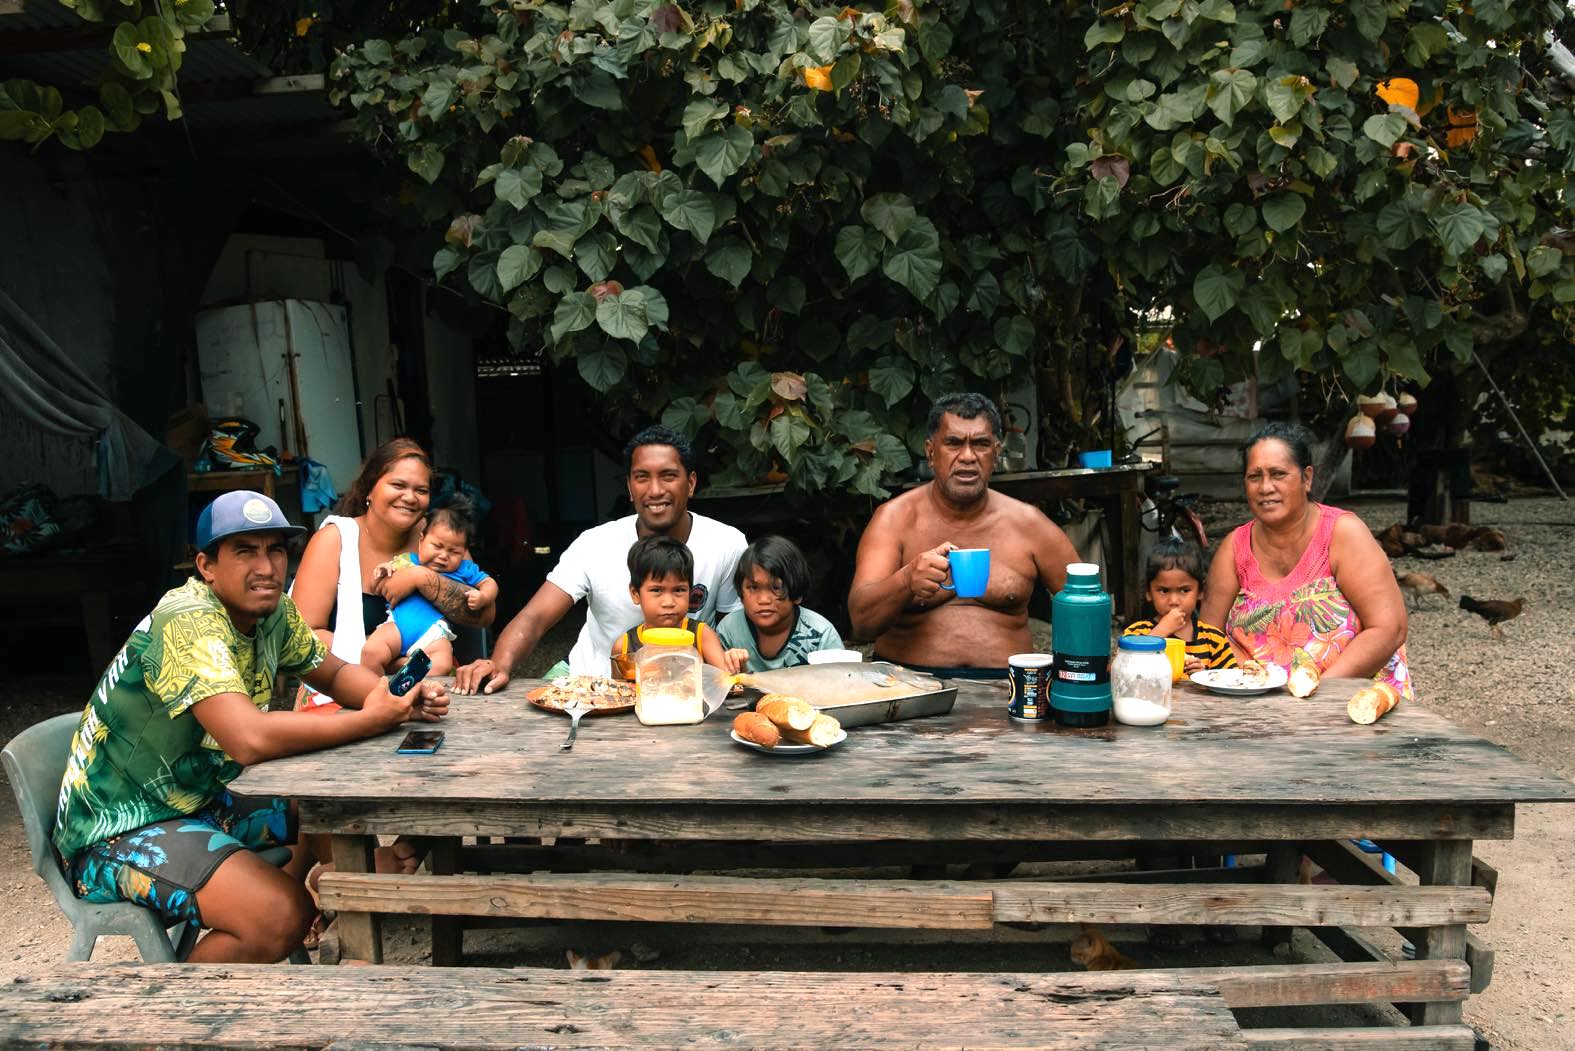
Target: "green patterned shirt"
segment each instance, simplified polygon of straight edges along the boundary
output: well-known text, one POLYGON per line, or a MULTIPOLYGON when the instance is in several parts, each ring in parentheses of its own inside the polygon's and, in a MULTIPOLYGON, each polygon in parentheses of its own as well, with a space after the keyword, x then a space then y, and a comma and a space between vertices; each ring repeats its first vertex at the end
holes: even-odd
POLYGON ((140 622, 105 672, 87 704, 72 742, 58 802, 53 843, 68 862, 84 847, 157 821, 193 814, 205 808, 242 769, 203 728, 191 710, 196 703, 221 693, 242 693, 266 712, 278 671, 302 675, 324 662, 328 651, 304 621, 290 597, 282 597, 278 609, 258 622, 251 637, 240 633, 206 582, 195 579, 166 593, 149 617, 140 622))

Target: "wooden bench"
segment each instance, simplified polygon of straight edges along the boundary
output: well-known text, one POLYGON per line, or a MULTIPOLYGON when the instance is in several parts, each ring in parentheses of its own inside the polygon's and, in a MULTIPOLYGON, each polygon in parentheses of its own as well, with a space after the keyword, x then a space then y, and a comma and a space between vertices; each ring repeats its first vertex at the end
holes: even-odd
POLYGON ((56 970, 0 987, 0 1045, 43 1047, 277 1048, 336 1049, 401 1046, 431 1048, 610 1047, 1017 1048, 1246 1051, 1250 1046, 1219 994, 1200 981, 1155 973, 1004 974, 622 971, 384 967, 296 968, 253 965, 87 965, 56 970))

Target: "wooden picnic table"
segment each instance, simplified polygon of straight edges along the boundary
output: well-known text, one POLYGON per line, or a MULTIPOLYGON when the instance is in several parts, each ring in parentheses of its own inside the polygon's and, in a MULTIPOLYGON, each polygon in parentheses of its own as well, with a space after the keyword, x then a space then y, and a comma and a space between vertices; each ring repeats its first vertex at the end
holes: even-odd
MULTIPOLYGON (((1075 730, 1009 721, 1003 689, 964 681, 948 715, 854 729, 841 746, 803 759, 767 756, 731 743, 729 711, 693 727, 644 727, 631 716, 585 719, 573 751, 559 751, 568 720, 530 707, 521 696, 537 682, 517 679, 497 696, 454 697, 442 750, 431 756, 396 756, 396 735, 250 767, 232 786, 239 792, 296 798, 303 831, 332 834, 337 872, 323 878, 324 901, 337 909, 345 955, 381 961, 378 913, 969 930, 1000 923, 1255 924, 1282 938, 1295 925, 1313 929, 1346 963, 1213 969, 1212 979, 1231 1006, 1390 1002, 1407 1005, 1427 1047, 1471 1047, 1460 1018, 1471 981, 1467 925, 1488 920, 1494 873, 1473 866, 1472 841, 1513 837, 1515 804, 1575 800, 1575 786, 1415 704, 1403 705, 1372 727, 1351 724, 1344 707, 1360 680, 1326 680, 1313 697, 1223 698, 1180 686, 1171 720, 1162 727, 1075 730), (1154 841, 1268 856, 1254 872, 1122 873, 1116 880, 840 880, 549 872, 470 875, 459 872, 461 836, 772 842, 819 845, 948 843, 1002 850, 1084 842, 1102 850, 1154 841), (429 876, 370 875, 370 835, 435 836, 429 876), (1417 946, 1415 961, 1389 959, 1358 928, 1397 927, 1417 946), (1349 844, 1374 839, 1417 874, 1410 884, 1349 844), (1296 867, 1305 852, 1341 883, 1300 885, 1296 867)), ((458 930, 435 922, 434 962, 457 960, 458 930)), ((1475 961, 1484 969, 1492 955, 1478 943, 1475 961)))

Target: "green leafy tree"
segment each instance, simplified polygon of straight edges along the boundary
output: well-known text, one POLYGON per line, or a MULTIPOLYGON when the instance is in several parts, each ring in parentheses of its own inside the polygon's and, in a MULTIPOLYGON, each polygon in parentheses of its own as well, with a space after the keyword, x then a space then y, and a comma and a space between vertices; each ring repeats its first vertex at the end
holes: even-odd
POLYGON ((613 401, 719 443, 732 479, 786 476, 800 489, 844 488, 875 495, 917 448, 919 403, 946 390, 1037 379, 1044 424, 1077 441, 1097 422, 1097 386, 1140 326, 1165 323, 1184 352, 1184 381, 1204 394, 1256 367, 1271 378, 1293 368, 1331 378, 1355 394, 1395 377, 1416 382, 1516 343, 1531 323, 1569 334, 1575 281, 1569 237, 1575 117, 1564 78, 1546 65, 1543 37, 1567 17, 1557 2, 1140 0, 1101 11, 1072 4, 895 0, 883 9, 818 7, 775 0, 576 0, 571 4, 515 0, 455 8, 395 40, 371 39, 342 53, 334 68, 339 96, 357 110, 363 132, 427 186, 415 202, 448 232, 432 263, 437 277, 507 309, 517 345, 545 348, 613 401))
POLYGON ((162 112, 170 121, 182 117, 177 78, 184 54, 186 34, 207 24, 216 15, 213 0, 76 0, 60 0, 87 21, 114 26, 108 43, 109 63, 98 83, 95 102, 68 101, 58 87, 15 78, 0 84, 0 139, 38 144, 53 139, 72 149, 87 149, 97 144, 107 131, 133 132, 145 117, 162 112))

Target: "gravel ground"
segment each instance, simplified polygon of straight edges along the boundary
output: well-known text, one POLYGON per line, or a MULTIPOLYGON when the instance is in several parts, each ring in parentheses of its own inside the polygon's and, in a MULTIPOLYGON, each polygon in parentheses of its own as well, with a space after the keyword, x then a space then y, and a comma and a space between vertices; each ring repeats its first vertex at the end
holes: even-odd
MULTIPOLYGON (((1525 614, 1505 626, 1505 642, 1493 641, 1484 622, 1433 596, 1412 614, 1408 650, 1422 702, 1477 733, 1566 776, 1575 777, 1575 684, 1571 676, 1571 625, 1575 625, 1575 580, 1567 569, 1575 542, 1575 506, 1544 497, 1473 506, 1474 522, 1506 529, 1515 558, 1505 563, 1497 554, 1465 553, 1440 561, 1403 559, 1399 569, 1432 573, 1455 595, 1528 600, 1525 614)), ((1504 1051, 1575 1051, 1575 909, 1570 902, 1575 867, 1570 862, 1571 810, 1532 805, 1520 809, 1514 841, 1479 843, 1476 852, 1502 874, 1492 921, 1476 932, 1498 952, 1493 985, 1469 1002, 1467 1020, 1504 1051)), ((1064 969, 1064 947, 1027 944, 989 947, 778 946, 762 940, 711 946, 666 945, 657 966, 886 969, 1064 969)), ((10 791, 0 792, 0 982, 57 962, 70 932, 32 871, 10 791)), ((9 677, 0 688, 0 741, 49 714, 80 709, 94 675, 9 677)), ((523 931, 485 931, 466 936, 475 963, 561 965, 561 952, 531 946, 523 931)), ((1192 945, 1161 955, 1139 944, 1145 962, 1175 965, 1233 962, 1245 948, 1192 945)), ((388 947, 391 958, 420 961, 421 928, 411 921, 389 924, 388 947)), ((1381 528, 1403 516, 1404 505, 1393 501, 1352 504, 1369 524, 1381 528)), ((1205 509, 1212 536, 1243 519, 1243 506, 1217 502, 1205 509)), ((542 667, 567 651, 577 625, 563 624, 540 648, 542 667)), ((96 960, 134 959, 134 950, 125 939, 109 939, 100 944, 96 960)), ((1298 956, 1315 953, 1303 936, 1297 943, 1298 956)), ((584 947, 602 952, 614 945, 584 947)))

